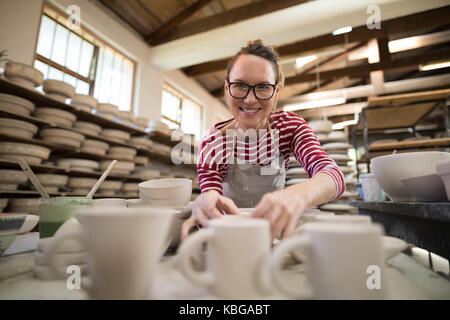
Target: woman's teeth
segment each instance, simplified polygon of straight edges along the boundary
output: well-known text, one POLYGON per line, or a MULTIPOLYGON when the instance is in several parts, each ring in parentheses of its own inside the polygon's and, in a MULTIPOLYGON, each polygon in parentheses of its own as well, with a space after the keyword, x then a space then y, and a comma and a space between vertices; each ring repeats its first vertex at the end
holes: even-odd
POLYGON ((240 107, 241 111, 243 111, 247 113, 254 113, 260 110, 260 108, 256 109, 247 109, 240 107))

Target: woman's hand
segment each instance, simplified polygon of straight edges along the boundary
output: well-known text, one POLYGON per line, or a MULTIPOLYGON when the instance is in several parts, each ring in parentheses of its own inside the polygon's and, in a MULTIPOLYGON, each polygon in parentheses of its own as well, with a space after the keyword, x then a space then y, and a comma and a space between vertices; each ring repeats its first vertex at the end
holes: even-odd
POLYGON ((227 212, 231 214, 239 215, 239 209, 231 199, 221 195, 217 190, 210 190, 198 196, 192 205, 192 213, 190 218, 189 218, 183 223, 181 231, 181 239, 184 240, 188 235, 191 228, 195 225, 199 224, 205 228, 208 224, 209 220, 215 218, 219 218, 227 212))

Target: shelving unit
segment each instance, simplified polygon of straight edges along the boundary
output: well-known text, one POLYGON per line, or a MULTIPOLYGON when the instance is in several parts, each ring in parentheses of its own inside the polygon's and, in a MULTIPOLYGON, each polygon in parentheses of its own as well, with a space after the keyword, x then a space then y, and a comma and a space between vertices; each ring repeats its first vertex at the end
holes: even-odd
MULTIPOLYGON (((171 140, 171 137, 160 132, 152 132, 104 118, 98 115, 84 111, 78 108, 49 98, 37 91, 21 87, 3 78, 0 78, 0 93, 6 93, 26 99, 34 103, 37 107, 44 106, 68 111, 76 115, 77 120, 95 123, 103 128, 115 129, 125 131, 134 136, 147 137, 152 141, 168 145, 172 147, 183 142, 171 140)), ((144 156, 167 164, 172 167, 176 166, 169 155, 159 153, 154 150, 141 148, 128 144, 115 141, 104 137, 86 134, 74 128, 60 125, 32 116, 19 115, 0 109, 0 117, 9 118, 25 121, 38 126, 40 130, 46 128, 58 128, 82 134, 88 139, 93 139, 105 142, 112 146, 120 146, 135 149, 138 156, 144 156)), ((88 159, 97 161, 106 160, 113 160, 114 158, 108 155, 101 155, 84 152, 77 148, 52 143, 41 140, 38 133, 34 138, 28 139, 4 134, 0 134, 0 141, 9 141, 44 146, 51 150, 49 161, 61 158, 73 158, 88 159)), ((99 178, 103 172, 97 171, 88 171, 72 170, 68 168, 49 165, 29 165, 35 173, 47 173, 64 174, 70 177, 84 177, 99 178)), ((39 197, 38 192, 31 190, 6 191, 0 190, 0 198, 25 197, 39 197)), ((140 182, 146 180, 130 174, 126 176, 114 174, 109 174, 108 179, 126 182, 140 182)), ((0 159, 0 168, 5 168, 21 170, 17 161, 0 159)), ((61 196, 80 196, 74 193, 61 191, 50 195, 61 196)), ((194 145, 184 144, 182 149, 196 152, 194 145)), ((195 170, 195 164, 182 164, 186 169, 195 170)), ((199 192, 198 188, 194 188, 194 192, 199 192)), ((105 197, 99 195, 95 197, 105 197)))

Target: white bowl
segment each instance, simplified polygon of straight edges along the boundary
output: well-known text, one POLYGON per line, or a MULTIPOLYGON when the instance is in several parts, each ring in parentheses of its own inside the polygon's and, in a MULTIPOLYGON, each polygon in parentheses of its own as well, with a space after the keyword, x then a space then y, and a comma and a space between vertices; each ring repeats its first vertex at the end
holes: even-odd
POLYGON ((374 158, 372 162, 373 171, 377 181, 387 195, 394 201, 415 201, 413 196, 411 196, 407 189, 402 183, 401 179, 404 179, 431 174, 436 174, 436 166, 437 164, 446 160, 450 160, 450 153, 446 152, 431 151, 427 152, 416 152, 387 155, 374 158))
POLYGON ((439 175, 435 174, 429 174, 427 175, 413 177, 409 178, 401 179, 401 181, 404 186, 408 191, 413 198, 417 201, 424 202, 440 202, 447 201, 447 196, 446 192, 445 187, 439 175))
POLYGON ((156 207, 163 207, 182 206, 186 206, 189 202, 191 197, 191 193, 185 192, 182 194, 174 196, 171 196, 167 199, 156 199, 148 198, 139 193, 140 198, 143 204, 156 207))

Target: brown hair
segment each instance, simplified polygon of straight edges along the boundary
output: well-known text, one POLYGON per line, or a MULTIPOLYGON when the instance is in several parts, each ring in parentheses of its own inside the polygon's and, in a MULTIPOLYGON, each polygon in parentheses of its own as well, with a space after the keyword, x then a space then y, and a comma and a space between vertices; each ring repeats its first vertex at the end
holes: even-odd
POLYGON ((228 64, 227 69, 227 73, 226 78, 228 81, 230 72, 235 63, 239 57, 244 54, 254 55, 263 58, 267 60, 272 64, 274 71, 276 75, 276 83, 283 83, 283 78, 278 64, 278 60, 279 56, 274 47, 270 46, 265 46, 262 40, 258 39, 257 40, 249 41, 246 46, 241 48, 231 59, 228 64))

